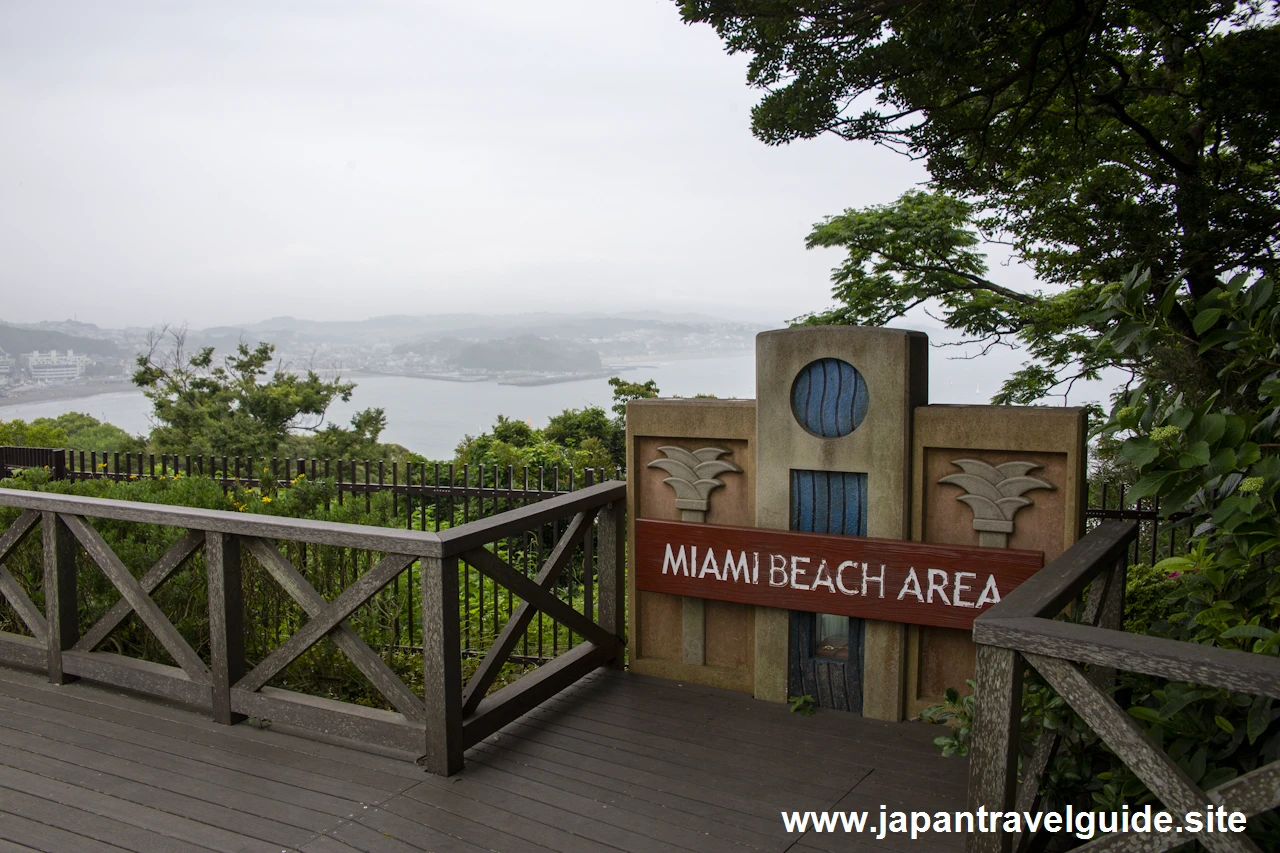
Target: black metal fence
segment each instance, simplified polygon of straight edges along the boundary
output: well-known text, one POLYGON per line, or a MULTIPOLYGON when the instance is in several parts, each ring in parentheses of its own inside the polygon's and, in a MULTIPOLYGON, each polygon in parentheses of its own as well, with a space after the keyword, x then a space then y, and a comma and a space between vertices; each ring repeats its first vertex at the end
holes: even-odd
MULTIPOLYGON (((525 467, 479 466, 438 463, 405 463, 348 459, 312 459, 74 451, 42 448, 0 447, 0 476, 18 468, 49 467, 52 478, 124 480, 182 475, 212 478, 227 491, 237 486, 254 489, 287 487, 300 476, 330 483, 334 500, 339 506, 350 500, 363 498, 367 512, 375 494, 391 493, 393 516, 403 517, 406 528, 440 531, 455 522, 465 523, 608 480, 623 480, 626 474, 620 467, 587 469, 581 473, 558 466, 525 467)), ((1186 512, 1163 518, 1157 501, 1142 500, 1128 507, 1125 483, 1097 482, 1091 484, 1086 518, 1088 530, 1104 520, 1136 521, 1139 533, 1130 546, 1130 563, 1152 563, 1185 551, 1190 531, 1185 523, 1186 512)))
POLYGON ((210 478, 226 491, 238 486, 249 489, 282 488, 293 484, 301 477, 333 485, 332 501, 340 505, 362 495, 369 510, 374 495, 384 492, 392 495, 392 513, 398 517, 405 511, 406 526, 440 530, 459 512, 462 523, 570 492, 602 481, 625 478, 622 469, 614 467, 586 468, 582 473, 560 465, 532 467, 438 463, 389 463, 377 460, 220 456, 79 451, 18 447, 0 447, 0 477, 20 468, 47 467, 53 479, 120 481, 179 476, 210 478))
POLYGON ((1128 545, 1129 563, 1154 565, 1161 559, 1186 552, 1191 531, 1187 523, 1189 513, 1181 512, 1166 517, 1161 514, 1158 500, 1140 500, 1133 506, 1126 506, 1126 491, 1131 487, 1121 483, 1100 482, 1090 485, 1090 501, 1086 513, 1087 528, 1092 530, 1105 520, 1137 522, 1137 534, 1128 545))

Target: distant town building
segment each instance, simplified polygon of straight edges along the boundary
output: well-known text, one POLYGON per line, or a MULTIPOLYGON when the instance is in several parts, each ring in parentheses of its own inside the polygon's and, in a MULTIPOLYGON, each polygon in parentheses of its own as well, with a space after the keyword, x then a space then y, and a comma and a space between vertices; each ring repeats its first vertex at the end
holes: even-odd
POLYGON ((15 381, 17 377, 17 368, 15 360, 0 349, 0 387, 3 387, 15 381))
POLYGON ((47 352, 36 351, 25 356, 26 369, 31 379, 37 382, 74 380, 83 376, 92 359, 86 355, 77 355, 71 350, 67 350, 64 355, 52 350, 47 352))

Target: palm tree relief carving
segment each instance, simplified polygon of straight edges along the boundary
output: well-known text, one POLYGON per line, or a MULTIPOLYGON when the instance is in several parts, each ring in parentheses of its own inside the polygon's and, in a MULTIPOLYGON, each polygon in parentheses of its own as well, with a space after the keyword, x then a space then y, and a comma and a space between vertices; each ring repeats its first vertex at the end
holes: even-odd
POLYGON ((979 546, 1008 548, 1008 536, 1014 532, 1015 514, 1022 508, 1033 505, 1033 501, 1023 495, 1027 492, 1038 489, 1055 490, 1055 486, 1039 477, 1028 476, 1028 472, 1043 467, 1036 462, 1014 461, 994 466, 981 460, 961 459, 952 461, 964 471, 941 478, 938 483, 958 486, 967 492, 956 498, 968 505, 973 512, 973 529, 979 532, 979 546))
POLYGON ((681 511, 681 521, 704 523, 711 492, 725 485, 717 476, 726 473, 741 473, 742 469, 733 463, 719 459, 731 451, 713 447, 707 447, 692 451, 678 446, 662 446, 657 449, 667 457, 651 461, 647 467, 662 469, 670 475, 662 481, 672 488, 676 496, 675 506, 681 511))

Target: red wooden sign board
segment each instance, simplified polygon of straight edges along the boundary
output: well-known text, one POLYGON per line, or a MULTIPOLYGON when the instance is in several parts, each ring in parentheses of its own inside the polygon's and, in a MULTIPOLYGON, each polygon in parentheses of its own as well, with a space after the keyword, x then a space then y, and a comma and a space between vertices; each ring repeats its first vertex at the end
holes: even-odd
POLYGON ((974 618, 1044 566, 1042 552, 952 545, 641 519, 635 521, 636 547, 633 563, 637 589, 787 609, 965 629, 971 629, 974 618))

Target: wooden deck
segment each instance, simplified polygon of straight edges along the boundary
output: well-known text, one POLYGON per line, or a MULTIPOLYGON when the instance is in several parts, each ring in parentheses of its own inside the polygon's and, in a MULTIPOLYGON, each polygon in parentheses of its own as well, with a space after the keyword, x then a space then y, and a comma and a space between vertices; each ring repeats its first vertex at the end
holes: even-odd
POLYGON ((192 711, 81 683, 56 688, 35 674, 0 667, 0 851, 245 851, 317 853, 352 851, 485 851, 589 853, 602 850, 748 853, 752 851, 960 850, 960 836, 933 836, 919 841, 828 833, 787 834, 780 823, 780 810, 868 810, 877 823, 879 809, 964 809, 966 764, 940 758, 929 742, 937 730, 921 724, 883 724, 832 711, 805 718, 737 694, 600 670, 467 752, 467 768, 452 778, 431 777, 407 757, 314 740, 276 727, 221 726, 192 711))

